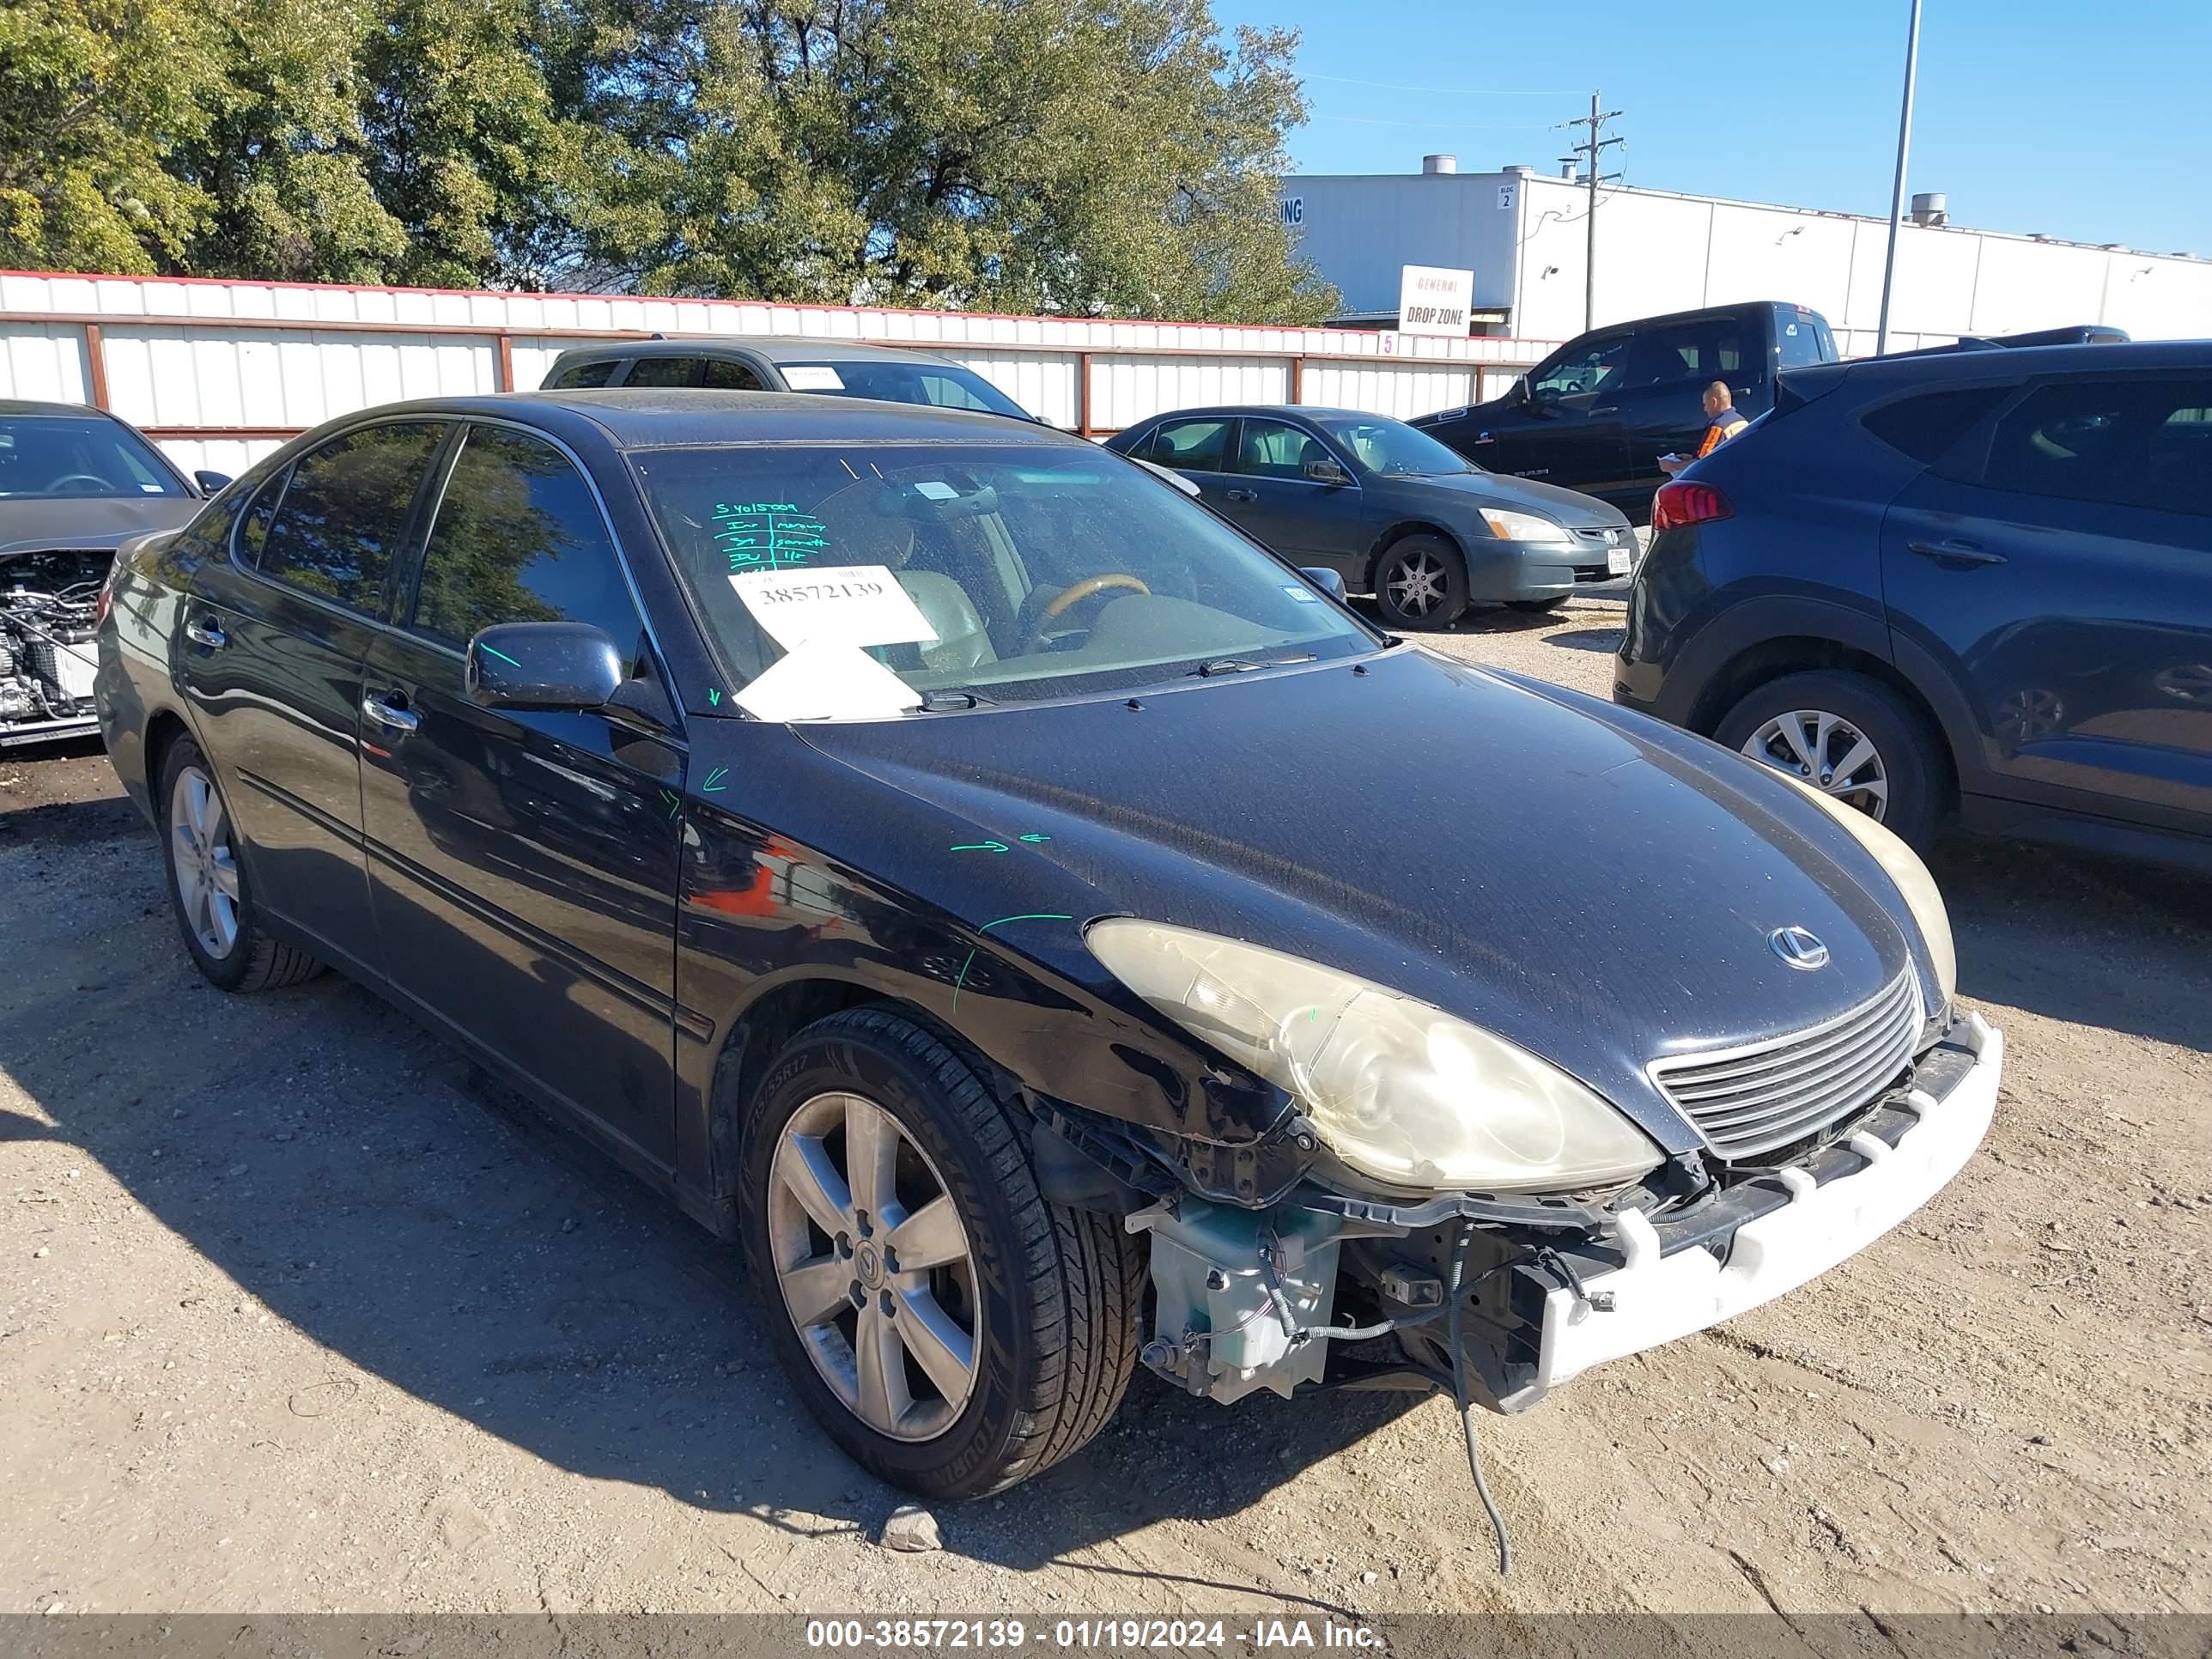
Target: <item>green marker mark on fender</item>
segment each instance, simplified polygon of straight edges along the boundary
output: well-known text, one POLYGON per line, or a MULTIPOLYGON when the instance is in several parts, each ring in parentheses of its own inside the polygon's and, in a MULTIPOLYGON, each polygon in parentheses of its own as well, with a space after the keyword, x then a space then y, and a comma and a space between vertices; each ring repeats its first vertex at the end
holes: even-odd
POLYGON ((726 789, 726 768, 717 768, 710 772, 701 786, 702 793, 722 793, 726 789))
POLYGON ((721 697, 721 693, 718 688, 708 688, 708 697, 710 707, 718 706, 721 697))
POLYGON ((956 844, 950 847, 948 850, 956 853, 966 851, 982 851, 998 854, 1006 854, 1010 849, 1006 843, 993 839, 977 843, 956 844))
POLYGON ((1034 844, 1049 842, 1052 838, 1047 835, 1032 832, 1022 835, 1018 838, 1022 842, 1034 844))
POLYGON ((668 817, 672 821, 678 816, 682 805, 681 797, 664 787, 659 792, 661 797, 669 807, 668 817))
MULTIPOLYGON (((1012 922, 1025 921, 1073 921, 1071 915, 1057 913, 1026 913, 1000 918, 982 925, 977 931, 984 933, 1012 922)), ((963 962, 957 977, 951 1006, 957 1009, 957 999, 976 952, 972 947, 963 962)))
POLYGON ((486 653, 518 668, 521 666, 518 660, 495 648, 488 646, 479 647, 486 653))

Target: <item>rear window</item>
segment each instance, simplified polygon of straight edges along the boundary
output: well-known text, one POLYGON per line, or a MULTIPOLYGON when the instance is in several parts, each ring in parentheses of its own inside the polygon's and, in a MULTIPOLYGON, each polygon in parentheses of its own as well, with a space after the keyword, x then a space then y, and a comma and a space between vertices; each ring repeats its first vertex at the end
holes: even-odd
POLYGON ((2011 394, 2014 386, 1998 386, 1949 389, 1912 396, 1877 408, 1862 416, 1862 424, 1876 439, 1922 465, 1932 465, 1984 416, 2011 394))
POLYGON ((1826 321, 1814 313, 1785 310, 1777 313, 1778 360, 1781 368, 1803 367, 1836 360, 1836 351, 1831 330, 1826 321))

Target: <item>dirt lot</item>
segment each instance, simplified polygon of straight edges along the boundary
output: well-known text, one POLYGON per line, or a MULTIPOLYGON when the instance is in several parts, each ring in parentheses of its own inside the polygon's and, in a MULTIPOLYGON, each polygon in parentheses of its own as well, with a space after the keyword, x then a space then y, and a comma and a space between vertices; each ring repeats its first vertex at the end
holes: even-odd
MULTIPOLYGON (((1985 844, 1948 848, 1936 864, 1959 932, 1964 992, 2009 1035, 2008 1085, 1989 1146, 1939 1201, 1842 1270, 1719 1331, 1592 1375, 1525 1419, 1485 1420, 1486 1455, 1520 1554, 1513 1577, 1497 1578, 1448 1404, 1365 1395, 1199 1405, 1142 1377, 1115 1427, 1085 1455, 1000 1500, 943 1514, 944 1553, 894 1556, 872 1540, 896 1498, 828 1449, 763 1355, 759 1310, 726 1250, 505 1098, 404 1018, 343 981, 247 1000, 203 988, 173 933, 151 841, 96 752, 0 760, 0 1610, 486 1609, 1389 1613, 1394 1610, 2212 1612, 2212 887, 2157 872, 1985 844)), ((1620 605, 1588 600, 1544 623, 1489 612, 1442 642, 1447 649, 1605 692, 1620 605)), ((1647 869, 1575 877, 1599 906, 1667 873, 1660 848, 1647 869)))

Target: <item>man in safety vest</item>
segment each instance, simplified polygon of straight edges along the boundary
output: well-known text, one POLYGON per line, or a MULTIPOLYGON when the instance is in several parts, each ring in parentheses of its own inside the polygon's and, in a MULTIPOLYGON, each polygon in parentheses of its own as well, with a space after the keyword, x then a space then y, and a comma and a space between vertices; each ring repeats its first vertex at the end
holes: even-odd
POLYGON ((1749 422, 1734 409, 1730 387, 1718 380, 1708 386, 1703 395, 1703 407, 1709 423, 1696 454, 1687 457, 1673 454, 1659 457, 1659 465, 1669 477, 1675 475, 1693 461, 1709 456, 1719 445, 1738 434, 1749 422))

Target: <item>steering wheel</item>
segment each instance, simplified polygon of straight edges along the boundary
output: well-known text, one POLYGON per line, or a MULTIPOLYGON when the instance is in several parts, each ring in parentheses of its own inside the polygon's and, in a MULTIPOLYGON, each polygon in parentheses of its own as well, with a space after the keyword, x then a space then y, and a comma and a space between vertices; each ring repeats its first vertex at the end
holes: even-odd
POLYGON ((48 487, 50 492, 54 494, 108 493, 114 489, 110 481, 99 476, 87 473, 76 473, 64 476, 52 481, 48 487), (93 487, 89 491, 72 490, 67 487, 76 484, 88 484, 93 487))
POLYGON ((1027 627, 1019 648, 1019 654, 1027 654, 1036 648, 1048 625, 1076 605, 1109 588, 1124 587, 1149 595, 1152 590, 1142 580, 1128 573, 1108 573, 1079 580, 1060 592, 1039 611, 1027 627))

